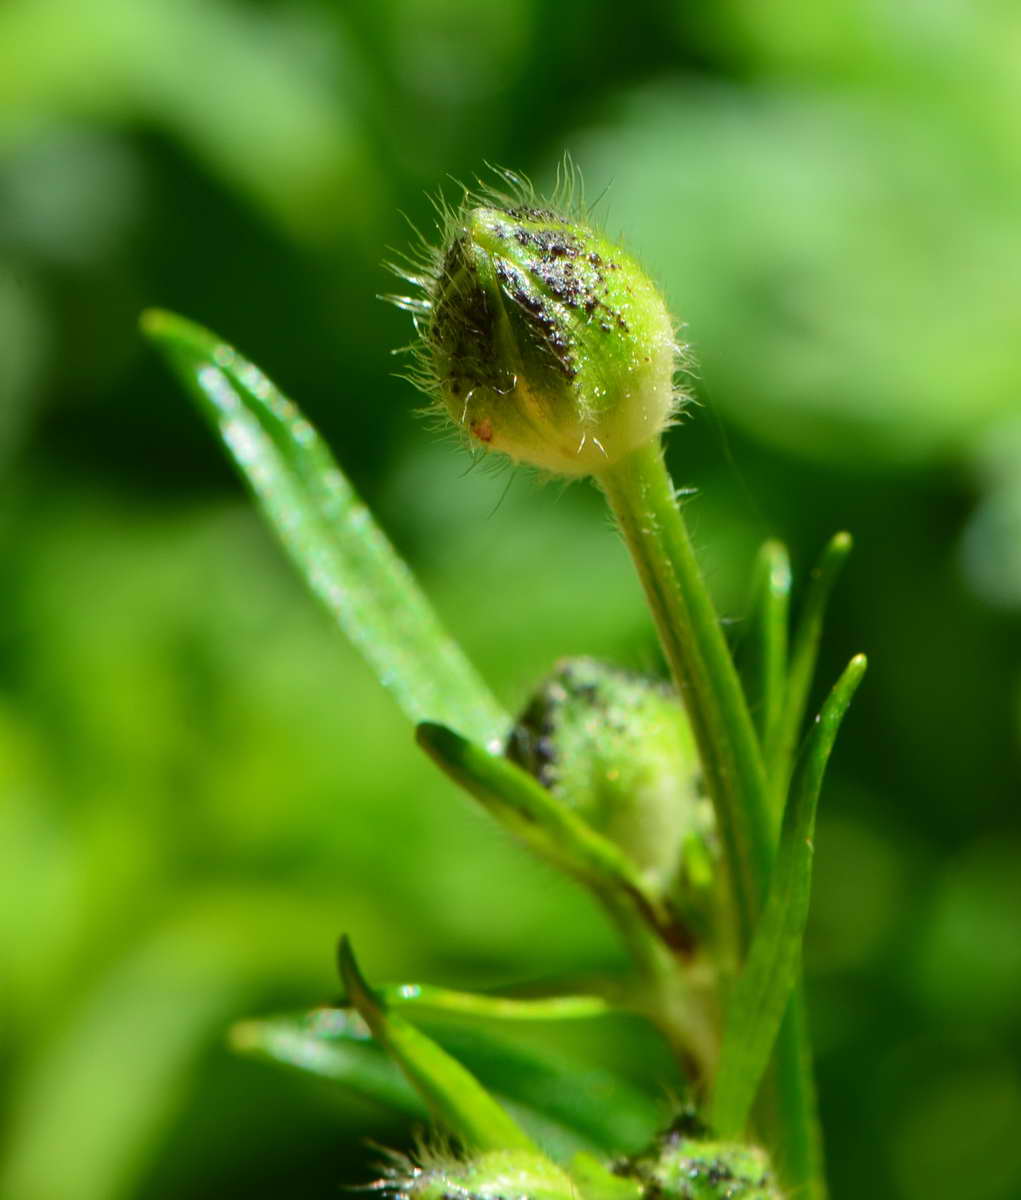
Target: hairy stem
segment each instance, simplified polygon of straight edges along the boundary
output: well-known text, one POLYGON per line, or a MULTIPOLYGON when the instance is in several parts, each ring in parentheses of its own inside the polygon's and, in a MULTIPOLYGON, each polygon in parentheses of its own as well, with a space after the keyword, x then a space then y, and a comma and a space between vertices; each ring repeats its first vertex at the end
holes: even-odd
POLYGON ((760 750, 745 698, 711 598, 698 565, 658 444, 653 442, 631 454, 597 478, 637 567, 671 671, 692 723, 707 786, 715 808, 731 878, 742 950, 748 943, 771 869, 772 849, 768 788, 760 750))
MULTIPOLYGON (((733 903, 739 957, 744 955, 755 927, 772 866, 774 834, 773 802, 754 725, 719 619, 701 572, 657 441, 652 441, 597 477, 639 574, 669 666, 692 723, 708 791, 712 799, 723 843, 733 903)), ((786 1167, 785 1183, 818 1199, 824 1192, 811 1061, 799 994, 795 994, 780 1033, 765 1098, 759 1108, 761 1126, 786 1167)))

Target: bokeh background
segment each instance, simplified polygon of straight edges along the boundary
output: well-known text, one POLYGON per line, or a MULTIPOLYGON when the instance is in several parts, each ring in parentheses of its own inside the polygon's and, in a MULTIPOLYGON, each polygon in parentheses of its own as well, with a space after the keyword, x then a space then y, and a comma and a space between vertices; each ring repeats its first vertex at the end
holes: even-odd
POLYGON ((315 420, 501 698, 515 707, 560 654, 591 653, 655 672, 660 665, 639 594, 593 490, 466 471, 462 453, 424 428, 390 350, 410 339, 407 317, 373 299, 394 286, 380 264, 432 218, 426 195, 504 163, 547 183, 565 149, 579 161, 604 220, 658 276, 699 354, 698 410, 670 439, 673 473, 701 492, 688 511, 722 608, 740 639, 745 579, 758 540, 783 536, 801 573, 830 531, 849 527, 858 545, 833 607, 822 672, 866 649, 873 667, 848 721, 822 811, 807 969, 834 1198, 1008 1200, 1021 1194, 1021 320, 1021 10, 992 0, 722 0, 714 5, 610 0, 4 0, 0 7, 0 662, 1 1194, 9 1200, 325 1196, 372 1173, 365 1138, 406 1145, 406 1126, 340 1089, 230 1056, 222 1032, 238 1016, 316 1004, 334 994, 332 943, 347 929, 374 979, 418 978, 476 987, 582 977, 620 964, 614 939, 588 900, 518 853, 417 755, 402 717, 296 581, 196 416, 135 332, 142 306, 167 305, 212 326, 255 358, 315 420))

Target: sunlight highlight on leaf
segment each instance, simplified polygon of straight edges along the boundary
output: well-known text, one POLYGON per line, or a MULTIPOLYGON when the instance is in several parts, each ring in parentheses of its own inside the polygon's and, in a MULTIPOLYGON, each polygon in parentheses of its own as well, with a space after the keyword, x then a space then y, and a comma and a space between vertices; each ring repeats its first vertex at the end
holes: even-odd
POLYGON ((209 332, 187 320, 157 309, 143 315, 142 328, 193 396, 246 479, 264 513, 307 582, 411 720, 438 719, 456 723, 490 746, 498 744, 510 722, 455 642, 445 631, 414 579, 309 422, 260 370, 209 332))

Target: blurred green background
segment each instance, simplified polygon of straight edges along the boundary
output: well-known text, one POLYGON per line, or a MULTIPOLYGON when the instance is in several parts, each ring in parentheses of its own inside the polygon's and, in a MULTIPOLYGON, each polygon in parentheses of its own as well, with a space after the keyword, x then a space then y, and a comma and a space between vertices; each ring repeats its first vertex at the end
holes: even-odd
POLYGON ((143 305, 174 307, 221 332, 262 365, 317 423, 501 698, 516 708, 558 655, 587 652, 653 671, 660 665, 639 593, 594 492, 465 470, 467 459, 412 417, 418 402, 390 353, 410 338, 406 316, 373 300, 395 286, 380 264, 432 218, 426 194, 504 163, 547 185, 565 148, 578 159, 611 233, 621 234, 662 283, 699 354, 698 409, 670 438, 673 473, 701 493, 688 510, 722 607, 740 639, 745 579, 758 540, 785 537, 802 573, 829 532, 849 527, 858 546, 836 598, 822 665, 828 678, 859 648, 874 664, 841 740, 821 818, 807 970, 834 1197, 1001 1200, 1021 1195, 1021 185, 1021 9, 991 0, 724 0, 716 5, 607 0, 4 0, 0 7, 0 609, 1 1196, 8 1200, 324 1196, 372 1176, 370 1138, 406 1145, 403 1124, 332 1087, 229 1056, 222 1031, 236 1017, 317 1003, 333 995, 332 944, 347 929, 372 975, 478 987, 578 978, 620 963, 614 939, 590 901, 515 850, 417 755, 402 717, 297 583, 195 414, 135 333, 143 305))

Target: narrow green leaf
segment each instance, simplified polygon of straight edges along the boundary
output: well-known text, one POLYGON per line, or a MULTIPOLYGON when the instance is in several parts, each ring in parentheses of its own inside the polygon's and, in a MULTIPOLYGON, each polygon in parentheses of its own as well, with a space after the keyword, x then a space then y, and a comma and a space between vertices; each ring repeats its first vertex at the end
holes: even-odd
MULTIPOLYGON (((608 1154, 636 1152, 644 1147, 663 1124, 662 1106, 655 1098, 612 1072, 550 1051, 549 1047, 525 1047, 503 1035, 443 1024, 429 1032, 446 1051, 462 1062, 541 1144, 564 1161, 580 1151, 608 1154)), ((300 1014, 287 1014, 240 1022, 230 1032, 231 1045, 239 1052, 333 1081, 356 1094, 418 1120, 428 1117, 427 1105, 376 1041, 371 1040, 360 1016, 351 1009, 323 1008, 300 1014)))
POLYGON ((783 544, 775 540, 768 540, 761 547, 755 566, 746 637, 743 648, 743 672, 750 710, 762 745, 769 745, 775 738, 777 725, 782 713, 786 687, 788 627, 791 574, 788 552, 783 544))
POLYGON ((295 1016, 282 1016, 238 1022, 229 1030, 230 1047, 239 1053, 285 1065, 305 1073, 341 1082, 355 1094, 417 1119, 426 1119, 428 1109, 414 1088, 375 1043, 369 1042, 360 1018, 351 1011, 322 1009, 295 1016))
MULTIPOLYGON (((430 1032, 445 1048, 483 1080, 487 1088, 517 1104, 538 1108, 548 1119, 586 1139, 588 1149, 614 1154, 636 1152, 644 1148, 663 1125, 664 1111, 661 1099, 607 1068, 557 1052, 548 1045, 525 1046, 507 1036, 446 1022, 430 1026, 430 1032)), ((517 1113, 525 1124, 527 1110, 517 1113)))
POLYGON ((486 744, 498 744, 511 723, 441 624, 410 573, 347 480, 314 428, 259 370, 212 333, 176 315, 152 309, 142 316, 142 328, 198 403, 199 408, 224 445, 302 575, 412 721, 430 718, 456 722, 486 744))
POLYGON ((522 999, 457 991, 427 984, 407 983, 378 987, 376 991, 389 1010, 398 1009, 519 1022, 579 1020, 605 1016, 617 1011, 605 1000, 598 996, 576 995, 522 999))
POLYGON ((826 608, 835 582, 853 547, 853 540, 849 532, 838 532, 828 543, 811 573, 809 585, 801 610, 791 649, 790 666, 787 675, 782 713, 774 727, 772 736, 765 744, 767 771, 774 794, 778 820, 785 802, 800 734, 814 677, 826 608))
POLYGON ((378 1041, 396 1062, 412 1085, 425 1101, 435 1120, 473 1149, 481 1151, 518 1149, 538 1152, 532 1141, 468 1071, 436 1043, 398 1014, 388 1011, 382 999, 371 990, 360 973, 349 942, 345 936, 339 946, 339 969, 348 996, 378 1041))
POLYGON ((830 693, 812 729, 794 781, 766 903, 754 935, 746 962, 729 998, 719 1064, 712 1101, 712 1125, 721 1139, 740 1137, 768 1062, 797 975, 803 934, 809 906, 815 817, 824 772, 842 719, 866 669, 866 658, 859 654, 850 663, 830 693))
POLYGON ((416 728, 416 740, 445 773, 482 804, 493 816, 537 853, 587 884, 612 906, 624 905, 637 909, 642 918, 670 944, 684 943, 685 934, 662 900, 650 893, 635 866, 614 843, 592 829, 582 818, 561 803, 524 770, 503 756, 491 754, 447 727, 427 721, 416 728))

